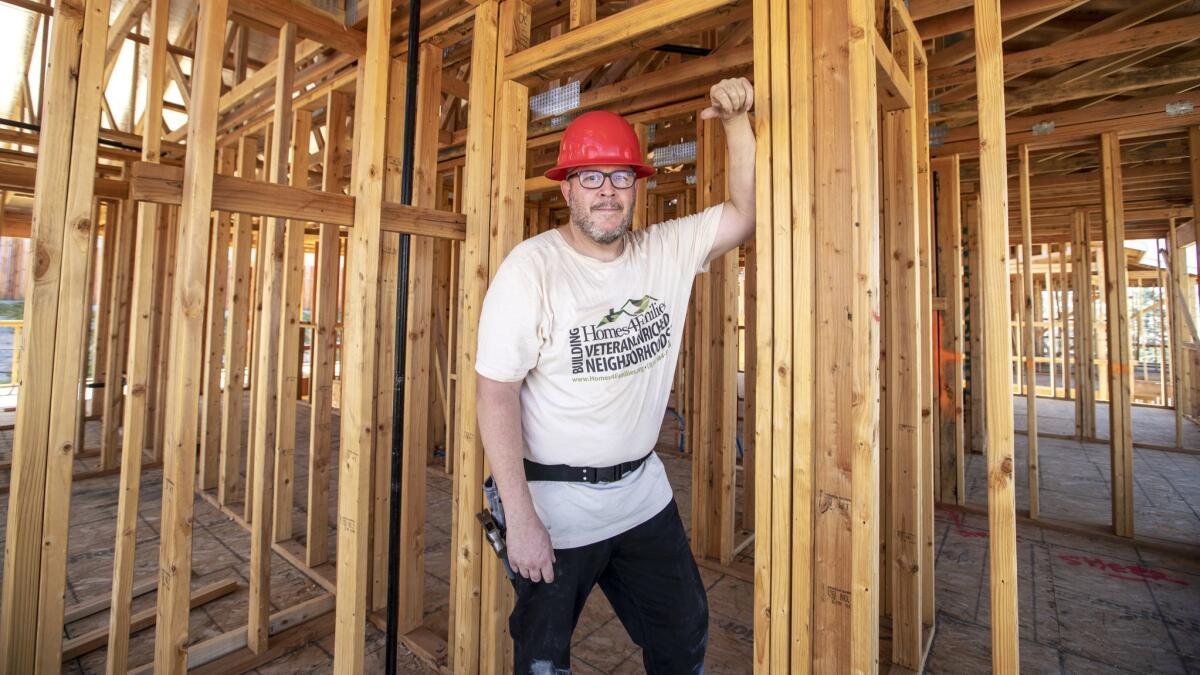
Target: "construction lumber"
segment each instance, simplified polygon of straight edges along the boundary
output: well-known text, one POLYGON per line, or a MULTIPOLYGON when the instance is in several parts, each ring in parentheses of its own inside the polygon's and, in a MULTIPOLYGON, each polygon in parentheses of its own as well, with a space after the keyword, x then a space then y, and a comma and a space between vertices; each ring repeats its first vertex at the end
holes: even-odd
POLYGON ((366 39, 362 32, 347 26, 332 15, 322 11, 313 3, 296 0, 240 0, 234 10, 240 13, 254 17, 267 22, 274 26, 281 27, 288 22, 296 25, 300 34, 351 55, 362 56, 364 52, 366 39))
MULTIPOLYGON (((984 299, 981 330, 992 336, 1007 336, 1010 301, 1008 292, 1007 165, 1006 158, 1000 0, 980 0, 974 7, 980 141, 979 268, 972 280, 980 282, 984 299)), ((1013 410, 1011 390, 1011 340, 989 339, 984 341, 984 401, 986 409, 990 585, 993 671, 1014 673, 1019 667, 1013 410)))
MULTIPOLYGON (((304 271, 304 242, 307 219, 286 221, 281 272, 282 285, 277 353, 278 371, 274 474, 274 498, 272 535, 273 541, 284 541, 292 538, 296 437, 296 404, 298 389, 301 331, 300 327, 301 299, 304 271)), ((292 187, 305 187, 308 181, 312 116, 311 110, 296 110, 293 115, 290 179, 292 187)))
MULTIPOLYGON (((112 260, 122 261, 112 269, 113 277, 110 300, 113 315, 108 327, 107 335, 100 336, 107 342, 105 377, 108 382, 121 383, 124 379, 131 320, 130 309, 133 276, 131 267, 127 262, 132 260, 136 250, 137 205, 128 200, 121 203, 119 217, 106 233, 106 246, 112 250, 112 260)), ((103 395, 101 445, 101 468, 112 468, 117 465, 120 449, 118 434, 122 418, 122 410, 125 398, 122 386, 106 386, 103 395)))
MULTIPOLYGON (((251 431, 253 438, 250 461, 253 465, 253 473, 248 472, 247 492, 248 518, 251 524, 250 596, 247 636, 250 651, 261 654, 269 645, 271 545, 273 541, 274 516, 275 466, 278 456, 280 400, 289 393, 282 389, 286 366, 279 347, 283 321, 288 258, 288 221, 281 218, 270 218, 260 230, 260 245, 257 259, 262 268, 261 283, 261 315, 256 331, 259 345, 255 367, 259 385, 253 392, 256 402, 251 431)), ((294 67, 296 26, 288 22, 280 29, 278 42, 276 103, 270 154, 269 181, 280 185, 288 181, 289 149, 293 144, 293 122, 297 127, 306 123, 292 115, 290 91, 294 67)), ((301 154, 307 159, 307 141, 301 154)))
POLYGON ((197 53, 192 77, 193 97, 180 213, 178 259, 172 298, 174 312, 168 358, 169 369, 173 376, 167 382, 166 430, 163 481, 158 609, 159 620, 156 626, 155 670, 164 673, 180 673, 185 671, 190 589, 193 497, 196 475, 195 456, 200 365, 195 356, 202 351, 202 310, 196 306, 204 296, 213 183, 217 101, 220 93, 222 44, 227 6, 226 0, 216 0, 200 5, 196 44, 197 53))
MULTIPOLYGON (((425 574, 426 467, 430 448, 432 395, 431 388, 434 322, 434 239, 427 237, 417 237, 412 240, 409 262, 410 275, 407 325, 406 374, 408 381, 405 388, 403 429, 405 433, 401 472, 403 486, 401 490, 400 555, 400 593, 399 630, 405 634, 419 627, 423 621, 425 574)), ((413 177, 412 205, 432 208, 437 207, 437 132, 441 98, 442 50, 426 43, 419 48, 413 177)))
MULTIPOLYGON (((1073 110, 1014 116, 1006 121, 1008 131, 1006 141, 1009 146, 1025 143, 1035 144, 1039 147, 1052 147, 1074 145, 1094 146, 1095 136, 1114 130, 1124 136, 1153 133, 1165 133, 1172 130, 1185 130, 1189 122, 1187 116, 1173 117, 1164 112, 1168 104, 1189 103, 1200 108, 1200 92, 1186 92, 1179 94, 1143 96, 1109 103, 1103 103, 1073 110), (1053 122, 1053 127, 1046 131, 1045 122, 1053 122)), ((958 153, 965 157, 976 155, 979 145, 978 125, 955 127, 948 131, 943 144, 937 148, 934 154, 940 156, 958 153)))
MULTIPOLYGON (((920 268, 920 227, 918 209, 917 157, 919 132, 915 108, 911 106, 885 114, 882 137, 883 145, 884 208, 886 252, 887 302, 885 309, 887 320, 886 361, 888 410, 886 415, 887 455, 890 461, 890 483, 886 489, 890 496, 887 552, 892 622, 892 663, 914 670, 921 670, 922 653, 921 556, 924 540, 921 515, 922 421, 922 327, 920 268)), ((895 63, 900 74, 909 80, 915 73, 915 58, 908 34, 893 34, 895 63)))
POLYGON ((40 252, 26 295, 25 350, 14 435, 0 627, 0 652, 6 672, 56 671, 62 636, 68 519, 76 427, 78 421, 89 302, 85 302, 95 225, 92 214, 100 107, 100 79, 110 4, 105 0, 56 4, 49 48, 42 132, 49 134, 39 151, 33 209, 32 249, 40 252), (77 78, 85 75, 95 78, 77 90, 77 78))
POLYGON ((379 253, 382 236, 383 187, 388 95, 390 0, 371 0, 365 56, 360 62, 355 123, 351 193, 357 204, 347 246, 347 258, 356 261, 354 274, 347 274, 343 318, 343 354, 339 478, 336 620, 334 670, 343 673, 362 673, 365 654, 365 633, 368 610, 368 539, 370 520, 370 483, 372 474, 373 440, 370 425, 375 390, 373 376, 377 369, 374 341, 379 304, 388 300, 379 296, 379 253))
POLYGON ((914 93, 911 81, 911 72, 898 63, 882 38, 877 34, 874 52, 876 60, 877 78, 879 88, 881 105, 885 111, 892 111, 912 108, 914 104, 914 93))
POLYGON ((1134 533, 1133 471, 1131 404, 1131 352, 1128 316, 1126 256, 1124 252, 1125 232, 1119 140, 1116 133, 1108 133, 1101 136, 1104 237, 1108 350, 1108 380, 1109 384, 1112 499, 1112 523, 1116 535, 1132 537, 1134 533))
MULTIPOLYGON (((974 29, 975 13, 970 6, 961 9, 937 15, 917 22, 917 28, 923 39, 931 39, 974 29)), ((1057 10, 1072 3, 1077 0, 1013 0, 1004 3, 1001 18, 1003 22, 1057 10)))
MULTIPOLYGON (((471 159, 466 163, 462 204, 466 220, 466 237, 460 249, 460 272, 458 390, 458 419, 455 444, 458 455, 454 461, 456 510, 453 525, 452 544, 456 559, 451 580, 451 605, 453 612, 448 635, 451 668, 457 672, 476 672, 480 671, 479 628, 481 617, 480 600, 484 546, 473 519, 482 502, 478 480, 483 476, 483 454, 477 430, 475 408, 477 381, 474 369, 479 317, 489 275, 489 234, 491 226, 491 188, 497 92, 496 71, 491 68, 472 68, 470 80, 472 106, 468 110, 467 147, 471 159)), ((497 54, 499 10, 497 0, 484 0, 476 8, 471 57, 473 64, 494 63, 497 54)))
POLYGON ((501 76, 505 80, 514 80, 530 86, 566 76, 585 68, 604 64, 623 54, 647 49, 684 35, 690 35, 745 18, 746 10, 740 10, 733 0, 649 0, 642 3, 521 51, 506 60, 507 64, 501 76))
MULTIPOLYGON (((1076 435, 1080 438, 1096 438, 1095 388, 1093 376, 1094 352, 1091 250, 1086 211, 1077 208, 1073 213, 1072 243, 1072 269, 1074 273, 1074 287, 1075 344, 1076 402, 1077 416, 1076 435)), ((1038 514, 1031 509, 1031 517, 1036 518, 1038 514)))
MULTIPOLYGON (((1193 15, 1120 31, 1101 34, 1014 53, 1007 53, 1004 58, 1004 72, 1007 80, 1025 72, 1069 64, 1100 57, 1189 41, 1200 32, 1200 15, 1193 15)), ((972 83, 975 76, 973 64, 968 63, 932 70, 931 75, 939 87, 972 83)))
MULTIPOLYGON (((336 329, 339 279, 340 239, 339 226, 321 222, 318 242, 311 387, 310 392, 309 466, 307 528, 305 561, 311 568, 328 561, 328 526, 329 464, 332 453, 332 410, 333 380, 337 343, 336 329)), ((345 124, 349 99, 343 92, 330 92, 326 109, 326 141, 322 166, 322 188, 339 194, 342 175, 341 156, 347 142, 345 124)))
POLYGON ((1168 229, 1167 247, 1168 274, 1168 312, 1170 343, 1171 403, 1175 420, 1175 446, 1183 447, 1183 414, 1185 407, 1182 322, 1182 313, 1188 311, 1183 302, 1186 297, 1187 272, 1183 249, 1180 245, 1175 219, 1171 219, 1168 229))
MULTIPOLYGON (((102 647, 108 642, 110 627, 105 625, 72 638, 63 644, 61 660, 66 661, 75 659, 102 647)), ((195 608, 234 592, 241 587, 237 579, 229 578, 209 584, 191 593, 190 607, 195 608)), ((131 617, 128 629, 132 634, 156 624, 156 608, 151 607, 137 613, 131 617)))
POLYGON ((937 192, 938 296, 945 299, 945 307, 939 318, 938 372, 939 382, 938 404, 939 420, 938 443, 938 493, 940 503, 961 503, 965 501, 963 393, 963 336, 962 233, 959 182, 960 163, 957 156, 933 159, 931 163, 937 192))
MULTIPOLYGON (((219 477, 217 486, 219 503, 225 506, 241 497, 244 492, 241 473, 244 447, 242 428, 243 412, 244 374, 247 361, 247 329, 249 325, 252 233, 253 223, 249 213, 237 213, 234 218, 232 271, 233 281, 226 308, 230 328, 225 334, 226 387, 222 394, 222 404, 219 477)), ((252 178, 256 175, 258 144, 255 138, 242 138, 238 146, 238 175, 242 178, 252 178)))
MULTIPOLYGON (((130 604, 134 595, 132 587, 135 561, 143 450, 146 440, 149 384, 152 350, 152 331, 153 283, 162 209, 156 204, 138 204, 130 199, 128 207, 138 209, 130 301, 126 373, 128 392, 123 404, 122 442, 114 556, 111 609, 106 665, 109 672, 127 671, 130 604)), ((147 103, 144 115, 143 159, 150 164, 159 161, 161 139, 162 96, 165 80, 165 64, 169 15, 169 0, 153 0, 150 9, 150 59, 147 77, 147 103)))
MULTIPOLYGON (((1083 80, 1063 85, 1030 88, 1009 96, 1006 104, 1008 110, 1058 103, 1092 97, 1110 95, 1200 79, 1200 61, 1186 61, 1145 69, 1115 73, 1104 78, 1083 80)), ((938 120, 968 118, 975 115, 976 103, 971 101, 943 104, 935 116, 938 120)))
MULTIPOLYGON (((216 214, 211 233, 209 249, 207 299, 204 322, 203 399, 200 418, 199 441, 200 448, 199 485, 202 490, 217 488, 220 462, 221 420, 221 378, 223 367, 226 309, 226 295, 229 273, 229 254, 232 220, 232 214, 222 212, 216 214)), ((226 175, 234 175, 237 165, 236 148, 226 147, 219 154, 219 171, 226 175)))
MULTIPOLYGON (((356 197, 235 177, 217 175, 214 179, 214 209, 277 218, 293 218, 353 227, 356 197)), ((464 237, 463 215, 433 209, 387 203, 382 208, 381 225, 385 231, 460 240, 464 237)), ((181 171, 176 167, 138 162, 132 168, 131 199, 162 204, 179 204, 181 171)))
MULTIPOLYGON (((1034 310, 1032 260, 1032 216, 1030 202, 1030 172, 1029 149, 1027 145, 1021 145, 1018 152, 1020 167, 1020 207, 1022 226, 1022 239, 1021 243, 1023 303, 1024 324, 1021 328, 1021 340, 1024 346, 1024 372, 1027 385, 1026 394, 1027 438, 1027 482, 1031 518, 1036 518, 1039 512, 1037 417, 1037 388, 1036 365, 1034 353, 1034 310)), ((1076 298, 1080 297, 1077 286, 1076 298)), ((1077 327, 1076 334, 1078 340, 1079 331, 1077 327)))

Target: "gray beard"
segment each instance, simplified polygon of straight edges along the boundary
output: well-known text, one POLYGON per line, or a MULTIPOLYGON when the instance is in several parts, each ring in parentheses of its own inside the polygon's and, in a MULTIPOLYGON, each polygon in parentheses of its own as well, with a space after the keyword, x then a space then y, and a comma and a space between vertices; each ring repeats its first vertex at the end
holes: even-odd
POLYGON ((606 245, 621 239, 630 228, 636 203, 632 205, 621 224, 617 229, 610 231, 601 230, 587 213, 586 208, 571 201, 571 219, 573 224, 581 230, 584 234, 597 243, 606 245))

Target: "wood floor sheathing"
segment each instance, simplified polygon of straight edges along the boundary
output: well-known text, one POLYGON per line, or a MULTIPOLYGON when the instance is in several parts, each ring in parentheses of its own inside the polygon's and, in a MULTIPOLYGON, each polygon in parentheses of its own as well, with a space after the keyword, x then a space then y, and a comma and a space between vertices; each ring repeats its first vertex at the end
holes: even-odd
MULTIPOLYGON (((1200 561, 1152 551, 1126 543, 1023 525, 1018 528, 1021 664, 1024 673, 1200 673, 1200 561)), ((935 520, 937 629, 926 671, 932 673, 977 673, 990 671, 987 521, 981 516, 939 508, 935 520)), ((237 523, 202 499, 196 498, 192 588, 228 578, 239 579, 243 589, 191 611, 190 639, 196 642, 246 624, 249 536, 237 523)), ((1135 451, 1137 532, 1165 539, 1200 545, 1200 456, 1139 449, 1135 451)), ((77 481, 73 487, 68 567, 67 607, 110 593, 118 477, 114 475, 77 481)), ((1042 438, 1040 445, 1042 511, 1048 517, 1095 525, 1108 523, 1107 445, 1042 438)), ((706 673, 750 673, 753 589, 749 582, 702 567, 710 604, 710 636, 706 673)), ((598 588, 590 599, 575 633, 572 668, 575 673, 641 673, 641 658, 598 588)), ((450 479, 436 467, 428 471, 428 513, 426 525, 426 622, 444 632, 449 589, 450 479)), ((143 476, 135 578, 151 577, 157 564, 161 470, 147 470, 143 476)), ((690 509, 690 462, 678 452, 679 422, 668 412, 659 445, 686 526, 690 509)), ((276 554, 272 562, 271 605, 277 611, 321 594, 323 589, 276 554)), ((329 634, 257 669, 259 673, 331 673, 333 636, 329 634)), ((307 477, 307 407, 298 410, 294 523, 298 541, 303 543, 307 477)), ((1135 436, 1156 439, 1174 428, 1171 411, 1135 407, 1135 436)), ((1039 422, 1043 431, 1071 433, 1072 403, 1039 399, 1039 422)), ((968 503, 986 504, 983 456, 967 455, 968 503)), ((136 665, 152 660, 153 628, 132 635, 130 663, 136 665)), ((104 648, 63 665, 65 673, 101 673, 104 669, 104 648)), ((382 672, 383 633, 368 627, 366 672, 382 672)), ((68 639, 108 623, 107 611, 67 625, 68 639)), ((433 673, 432 669, 401 647, 399 673, 433 673)), ((0 461, 11 457, 12 431, 0 431, 0 461)), ((99 423, 88 424, 88 448, 98 443, 99 423)), ((153 606, 154 593, 135 600, 134 611, 153 606)), ((1019 474, 1018 509, 1027 503, 1023 474, 1019 474)), ((1026 438, 1017 435, 1018 467, 1023 466, 1026 438)), ((1024 426, 1024 400, 1016 398, 1017 428, 1024 426)), ((77 472, 95 468, 95 457, 77 461, 77 472)), ((1200 438, 1200 429, 1188 422, 1190 437, 1200 438)), ((0 424, 12 421, 12 412, 0 414, 0 424)), ((0 508, 6 515, 8 495, 2 494, 0 508)), ((331 519, 337 503, 335 490, 330 499, 331 519)), ((0 486, 8 483, 8 470, 2 470, 0 486)), ((0 519, 0 542, 7 519, 0 519)), ((1097 426, 1107 425, 1102 411, 1097 426)))

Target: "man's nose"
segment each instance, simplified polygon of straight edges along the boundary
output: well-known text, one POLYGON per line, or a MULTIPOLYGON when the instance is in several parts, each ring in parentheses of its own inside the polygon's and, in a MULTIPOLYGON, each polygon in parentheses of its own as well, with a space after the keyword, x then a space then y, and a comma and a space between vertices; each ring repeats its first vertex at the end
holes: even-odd
POLYGON ((616 189, 613 185, 611 176, 606 176, 599 189, 599 195, 604 196, 616 196, 616 189))

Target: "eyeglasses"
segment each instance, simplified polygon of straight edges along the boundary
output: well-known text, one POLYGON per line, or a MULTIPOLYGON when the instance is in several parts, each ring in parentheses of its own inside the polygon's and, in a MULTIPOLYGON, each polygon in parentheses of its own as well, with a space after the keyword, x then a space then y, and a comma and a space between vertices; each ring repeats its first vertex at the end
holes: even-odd
POLYGON ((568 179, 572 176, 578 177, 580 186, 589 189, 597 189, 602 186, 606 177, 610 180, 613 187, 617 189, 629 189, 634 185, 636 178, 636 171, 625 169, 608 172, 596 170, 581 170, 568 175, 568 179))

